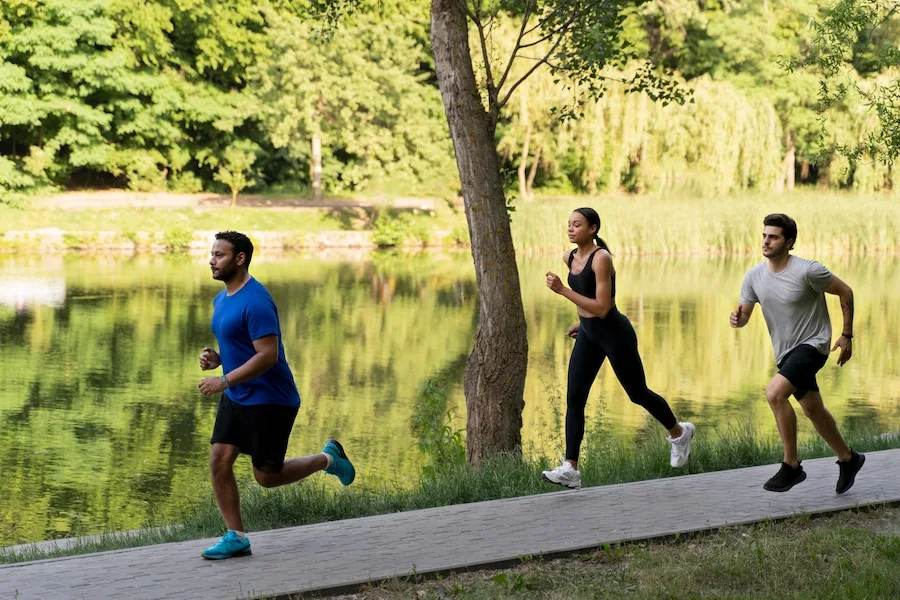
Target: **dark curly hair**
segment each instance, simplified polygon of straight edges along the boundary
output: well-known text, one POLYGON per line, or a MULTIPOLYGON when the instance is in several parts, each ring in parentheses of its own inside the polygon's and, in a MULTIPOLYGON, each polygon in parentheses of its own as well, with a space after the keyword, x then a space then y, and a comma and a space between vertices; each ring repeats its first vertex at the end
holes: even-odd
POLYGON ((241 252, 245 254, 246 259, 244 267, 249 267, 252 258, 254 247, 249 237, 242 233, 234 231, 217 232, 214 239, 227 241, 232 244, 235 255, 241 252))

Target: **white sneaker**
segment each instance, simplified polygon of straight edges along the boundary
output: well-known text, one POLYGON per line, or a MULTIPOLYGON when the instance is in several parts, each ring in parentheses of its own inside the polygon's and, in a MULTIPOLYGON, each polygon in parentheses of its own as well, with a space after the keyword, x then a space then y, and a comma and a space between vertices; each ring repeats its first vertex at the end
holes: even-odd
POLYGON ((581 488, 581 475, 579 471, 573 468, 569 462, 564 460, 561 465, 551 470, 542 471, 542 476, 546 481, 573 489, 577 489, 581 488))
POLYGON ((682 422, 678 424, 683 428, 682 436, 674 439, 668 436, 667 439, 671 444, 670 465, 674 468, 679 468, 684 466, 688 461, 691 449, 691 445, 695 431, 695 426, 689 422, 682 422))

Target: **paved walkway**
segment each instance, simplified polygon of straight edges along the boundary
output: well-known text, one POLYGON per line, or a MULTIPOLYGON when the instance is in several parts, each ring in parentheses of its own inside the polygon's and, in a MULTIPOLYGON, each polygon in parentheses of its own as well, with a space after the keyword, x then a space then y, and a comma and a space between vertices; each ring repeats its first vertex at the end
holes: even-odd
POLYGON ((809 478, 788 493, 779 494, 762 491, 761 483, 773 473, 773 466, 759 467, 565 491, 525 497, 422 510, 253 533, 254 556, 211 563, 198 558, 200 550, 214 540, 198 540, 4 566, 0 566, 0 599, 95 599, 248 598, 278 596, 295 592, 347 590, 364 583, 409 575, 507 563, 525 555, 550 555, 595 547, 607 543, 643 539, 802 514, 819 513, 900 500, 900 449, 870 453, 853 490, 839 497, 834 492, 837 469, 832 458, 804 461, 809 478))

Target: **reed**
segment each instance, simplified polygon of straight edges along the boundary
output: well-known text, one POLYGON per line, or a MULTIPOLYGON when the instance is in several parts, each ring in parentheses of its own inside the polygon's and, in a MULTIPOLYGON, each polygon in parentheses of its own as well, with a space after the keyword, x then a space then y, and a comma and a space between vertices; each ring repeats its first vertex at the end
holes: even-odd
POLYGON ((602 222, 601 235, 609 244, 616 255, 758 255, 763 217, 769 213, 782 212, 794 218, 798 224, 798 239, 794 250, 801 255, 895 255, 900 253, 900 203, 897 198, 885 195, 858 195, 820 191, 800 191, 783 195, 755 193, 707 198, 694 198, 683 196, 631 196, 623 194, 541 197, 531 201, 518 201, 512 214, 513 235, 518 254, 526 255, 571 247, 566 236, 567 219, 573 209, 582 206, 591 206, 600 212, 602 222))

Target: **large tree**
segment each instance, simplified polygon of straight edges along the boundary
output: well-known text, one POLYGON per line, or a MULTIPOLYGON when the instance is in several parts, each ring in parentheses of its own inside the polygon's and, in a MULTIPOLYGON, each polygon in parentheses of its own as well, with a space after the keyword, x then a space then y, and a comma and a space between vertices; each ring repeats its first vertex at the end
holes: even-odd
MULTIPOLYGON (((575 82, 574 94, 598 95, 602 90, 604 67, 630 57, 621 34, 625 9, 636 3, 624 1, 570 0, 431 0, 431 37, 437 76, 455 150, 469 230, 479 298, 479 319, 473 348, 466 367, 464 384, 467 408, 467 458, 472 465, 497 452, 514 452, 520 450, 524 384, 527 365, 527 336, 518 275, 497 148, 496 127, 501 114, 518 87, 539 68, 550 69, 575 82), (511 54, 498 61, 492 54, 491 31, 496 18, 515 15, 521 25, 511 54), (480 55, 481 77, 476 76, 470 49, 470 32, 480 55), (520 77, 510 77, 517 60, 531 63, 520 77)), ((629 83, 632 88, 647 91, 664 98, 676 96, 678 91, 648 68, 638 70, 629 83)), ((577 114, 578 104, 563 109, 563 113, 577 114)))

